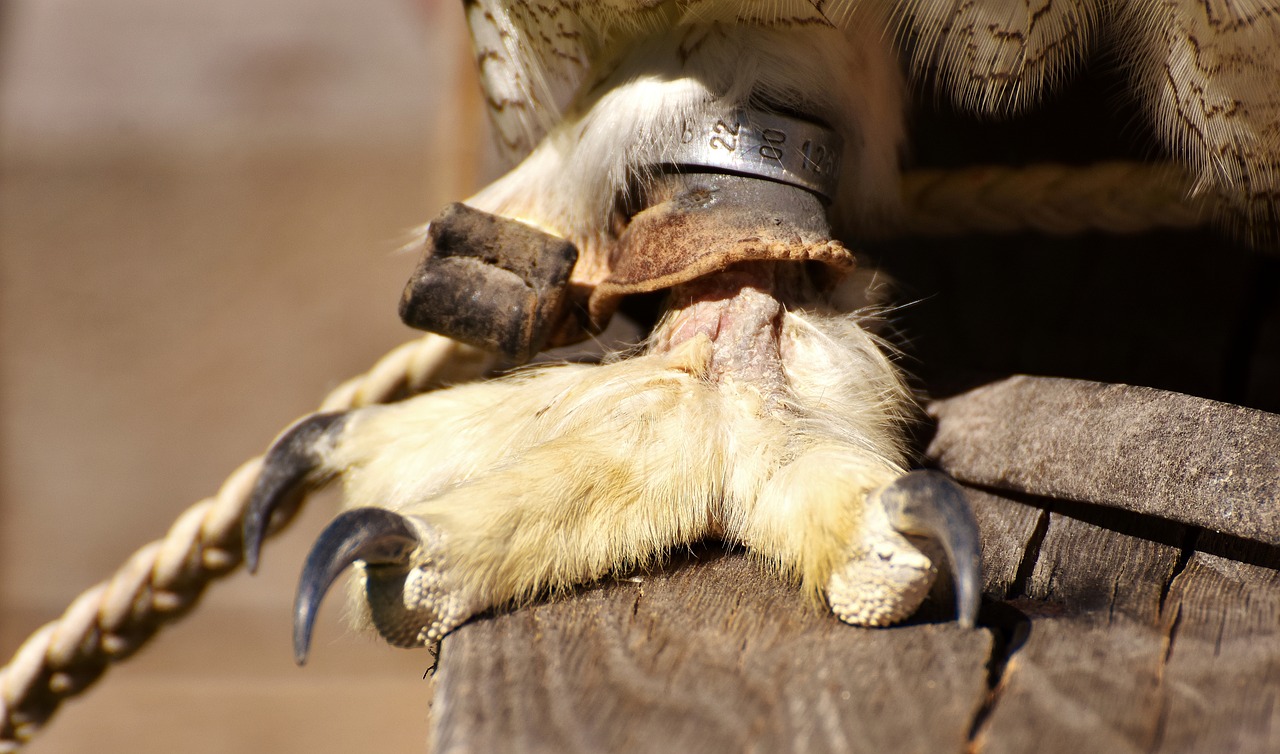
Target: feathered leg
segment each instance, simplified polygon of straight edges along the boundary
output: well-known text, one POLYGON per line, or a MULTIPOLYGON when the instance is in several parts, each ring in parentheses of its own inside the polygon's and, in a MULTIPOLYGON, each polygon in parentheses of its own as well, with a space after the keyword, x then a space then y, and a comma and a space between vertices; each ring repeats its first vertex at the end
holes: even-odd
MULTIPOLYGON (((590 581, 622 566, 647 562, 673 546, 705 538, 722 493, 724 419, 702 377, 707 367, 707 343, 698 340, 672 352, 634 358, 603 366, 560 366, 534 370, 497 382, 455 387, 395 405, 352 413, 341 422, 341 431, 312 451, 316 479, 341 475, 349 508, 377 507, 398 515, 418 542, 394 558, 372 558, 348 535, 355 524, 338 519, 322 538, 346 544, 327 548, 343 567, 360 560, 360 612, 391 643, 407 647, 431 643, 477 611, 590 581)), ((322 561, 304 583, 334 568, 322 561)))

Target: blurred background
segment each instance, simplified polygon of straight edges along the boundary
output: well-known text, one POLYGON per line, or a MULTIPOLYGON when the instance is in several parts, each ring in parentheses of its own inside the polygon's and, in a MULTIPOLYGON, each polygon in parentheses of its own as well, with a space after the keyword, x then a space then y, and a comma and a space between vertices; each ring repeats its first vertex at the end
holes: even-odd
MULTIPOLYGON (((406 232, 474 189, 477 155, 488 146, 460 4, 453 0, 11 0, 0 4, 0 496, 0 660, 5 662, 27 634, 59 615, 79 592, 111 574, 138 546, 161 536, 181 510, 215 491, 225 476, 335 386, 414 334, 395 315, 400 291, 416 259, 397 252, 406 232)), ((374 740, 390 751, 421 751, 427 728, 430 657, 347 636, 337 599, 322 618, 313 660, 304 671, 294 667, 290 647, 291 593, 306 547, 333 510, 322 499, 267 551, 259 577, 239 575, 215 586, 191 615, 58 714, 30 752, 364 751, 374 740)))
MULTIPOLYGON (((0 662, 82 591, 111 574, 138 546, 161 536, 184 508, 216 491, 224 477, 343 380, 415 334, 400 325, 395 307, 415 257, 397 252, 408 230, 479 187, 493 167, 460 5, 456 0, 0 0, 0 662)), ((1016 372, 1143 384, 1280 412, 1280 254, 1257 254, 1214 231, 1051 238, 1031 234, 861 244, 898 282, 899 300, 914 303, 893 314, 919 388, 940 396, 1016 372)), ((421 751, 427 734, 431 657, 347 635, 336 599, 323 610, 308 668, 294 668, 290 644, 292 588, 306 549, 334 508, 320 498, 267 551, 258 577, 239 574, 213 587, 195 612, 58 714, 30 752, 216 752, 421 751)), ((911 123, 912 163, 925 167, 1150 159, 1152 138, 1119 73, 1094 65, 1044 106, 1002 123, 979 122, 920 92, 911 123)))

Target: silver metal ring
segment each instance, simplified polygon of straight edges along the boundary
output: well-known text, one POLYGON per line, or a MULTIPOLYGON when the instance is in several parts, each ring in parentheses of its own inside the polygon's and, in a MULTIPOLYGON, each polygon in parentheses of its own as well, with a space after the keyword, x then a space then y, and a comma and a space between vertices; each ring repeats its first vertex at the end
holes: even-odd
POLYGON ((678 168, 684 166, 715 169, 738 174, 761 177, 807 189, 830 201, 835 195, 843 146, 841 137, 832 130, 813 123, 773 113, 751 110, 744 110, 721 116, 711 116, 701 121, 689 120, 684 121, 680 142, 668 163, 678 168))

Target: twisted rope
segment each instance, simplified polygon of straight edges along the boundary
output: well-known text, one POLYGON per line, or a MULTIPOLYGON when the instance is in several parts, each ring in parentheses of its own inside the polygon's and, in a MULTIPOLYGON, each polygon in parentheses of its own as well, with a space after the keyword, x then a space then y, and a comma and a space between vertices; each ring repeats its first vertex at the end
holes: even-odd
MULTIPOLYGON (((250 460, 232 473, 215 496, 196 503, 178 517, 164 538, 140 548, 112 577, 81 594, 59 618, 34 632, 0 671, 0 753, 16 751, 39 731, 65 700, 87 690, 113 663, 127 658, 167 624, 180 618, 212 581, 241 565, 241 520, 263 459, 250 460)), ((904 175, 903 190, 907 218, 896 235, 949 236, 973 233, 1039 232, 1065 235, 1093 231, 1131 233, 1160 228, 1190 228, 1204 223, 1204 212, 1186 199, 1191 184, 1177 168, 1126 163, 1106 163, 1080 168, 1052 165, 1012 168, 991 167, 949 171, 915 171, 904 175)), ((428 336, 393 349, 368 372, 339 386, 323 400, 320 411, 336 411, 389 402, 445 384, 475 379, 492 366, 487 354, 438 336, 428 336)))
MULTIPOLYGON (((87 590, 71 603, 62 616, 34 632, 0 671, 0 752, 16 752, 38 732, 65 700, 83 692, 103 675, 110 665, 130 656, 166 625, 182 617, 211 582, 241 565, 241 521, 263 459, 259 456, 244 463, 229 476, 215 496, 196 503, 180 515, 163 538, 138 549, 111 578, 87 590)), ((431 334, 398 347, 379 360, 369 372, 345 383, 326 396, 320 411, 342 410, 392 401, 442 385, 476 378, 492 366, 485 352, 431 334)))
POLYGON ((951 170, 918 170, 905 173, 902 186, 905 216, 894 236, 956 236, 974 233, 1001 234, 1027 232, 1066 235, 1095 231, 1127 235, 1157 229, 1187 229, 1205 224, 1209 218, 1203 202, 1189 200, 1193 184, 1182 170, 1172 165, 1151 165, 1129 162, 1107 162, 1083 167, 1049 164, 1021 167, 980 167, 951 170))

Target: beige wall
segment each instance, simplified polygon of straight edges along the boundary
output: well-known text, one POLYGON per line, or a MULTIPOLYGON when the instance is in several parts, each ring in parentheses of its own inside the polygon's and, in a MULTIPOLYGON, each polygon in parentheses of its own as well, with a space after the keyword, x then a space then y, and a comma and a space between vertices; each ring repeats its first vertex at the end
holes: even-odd
MULTIPOLYGON (((339 382, 413 334, 398 323, 394 307, 414 258, 393 253, 406 230, 473 188, 469 177, 482 130, 474 111, 466 36, 458 3, 403 0, 18 0, 7 4, 0 70, 0 407, 0 663, 32 629, 57 615, 78 592, 110 574, 135 548, 161 535, 181 509, 216 490, 224 476, 339 382)), ((428 658, 346 636, 334 607, 322 621, 312 666, 294 669, 288 644, 291 592, 304 550, 330 512, 320 500, 283 540, 268 548, 260 577, 237 576, 214 587, 193 616, 165 633, 156 645, 109 674, 83 701, 66 706, 30 751, 368 751, 372 738, 389 750, 416 750, 425 732, 428 658)))

